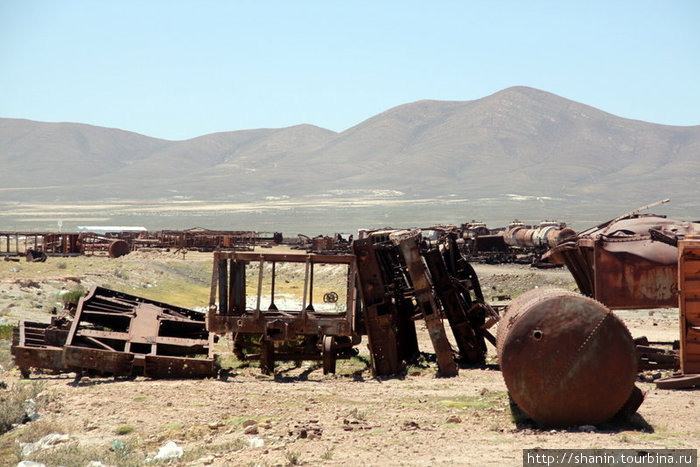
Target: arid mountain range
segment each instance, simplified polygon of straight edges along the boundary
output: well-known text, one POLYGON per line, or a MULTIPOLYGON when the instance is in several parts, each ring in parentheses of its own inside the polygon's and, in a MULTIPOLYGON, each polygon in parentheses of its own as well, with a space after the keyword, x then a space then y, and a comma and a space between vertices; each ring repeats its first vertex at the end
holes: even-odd
POLYGON ((700 176, 700 126, 684 127, 660 125, 622 118, 540 90, 524 87, 512 87, 475 101, 419 101, 392 108, 340 133, 309 125, 216 133, 182 141, 162 140, 125 131, 74 123, 46 123, 16 119, 0 119, 0 193, 4 201, 78 202, 121 199, 134 201, 199 200, 249 203, 263 200, 370 197, 410 199, 437 198, 481 199, 511 197, 582 202, 590 207, 612 204, 634 208, 662 198, 672 198, 676 206, 694 207, 696 217, 700 217, 697 189, 700 176))

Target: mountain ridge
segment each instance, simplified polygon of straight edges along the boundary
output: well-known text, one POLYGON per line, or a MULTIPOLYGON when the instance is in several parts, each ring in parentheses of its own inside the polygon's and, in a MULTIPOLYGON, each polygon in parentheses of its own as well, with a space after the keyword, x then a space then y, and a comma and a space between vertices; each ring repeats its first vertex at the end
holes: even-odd
POLYGON ((184 199, 252 201, 283 196, 293 198, 315 196, 350 190, 388 190, 403 193, 404 198, 453 195, 464 197, 502 196, 506 193, 534 193, 539 196, 592 197, 603 200, 617 198, 633 201, 654 190, 662 197, 678 196, 684 202, 691 202, 700 170, 700 126, 672 126, 627 119, 533 88, 518 85, 472 101, 421 100, 393 107, 339 133, 306 123, 283 128, 267 128, 219 132, 179 141, 157 139, 131 132, 77 123, 50 123, 0 117, 0 188, 6 201, 35 200, 75 201, 115 199, 151 200, 184 199))

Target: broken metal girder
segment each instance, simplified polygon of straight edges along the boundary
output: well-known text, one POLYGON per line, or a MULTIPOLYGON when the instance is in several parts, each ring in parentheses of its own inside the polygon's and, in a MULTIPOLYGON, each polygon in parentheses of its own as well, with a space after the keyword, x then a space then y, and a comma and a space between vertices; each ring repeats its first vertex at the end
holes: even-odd
POLYGON ((13 337, 11 349, 15 364, 19 369, 23 377, 29 377, 31 368, 52 370, 58 372, 68 372, 73 371, 64 364, 62 357, 62 348, 68 333, 68 329, 64 322, 53 318, 51 324, 24 321, 20 321, 17 327, 13 328, 13 337))
POLYGON ((442 320, 442 316, 435 299, 426 267, 423 261, 418 244, 417 234, 398 240, 398 244, 400 248, 408 270, 413 286, 413 293, 420 311, 426 324, 436 355, 439 371, 442 376, 456 376, 459 369, 455 361, 451 346, 447 337, 442 320))
POLYGON ((388 376, 398 374, 400 369, 399 348, 399 341, 394 327, 397 311, 391 296, 388 292, 372 241, 367 239, 353 241, 353 250, 357 258, 359 286, 364 307, 363 311, 365 326, 368 337, 368 344, 372 365, 372 371, 375 376, 388 376))
POLYGON ((431 275, 436 295, 442 304, 460 353, 460 359, 466 363, 474 363, 481 364, 485 363, 485 353, 483 348, 483 338, 480 342, 467 316, 467 311, 471 306, 471 302, 463 302, 448 273, 439 250, 433 248, 423 255, 431 275))
POLYGON ((24 378, 29 376, 31 368, 46 369, 61 373, 73 371, 62 361, 62 348, 65 343, 70 326, 70 321, 64 316, 52 317, 50 324, 25 321, 20 321, 17 327, 13 328, 13 334, 11 352, 14 356, 15 364, 20 370, 24 378))

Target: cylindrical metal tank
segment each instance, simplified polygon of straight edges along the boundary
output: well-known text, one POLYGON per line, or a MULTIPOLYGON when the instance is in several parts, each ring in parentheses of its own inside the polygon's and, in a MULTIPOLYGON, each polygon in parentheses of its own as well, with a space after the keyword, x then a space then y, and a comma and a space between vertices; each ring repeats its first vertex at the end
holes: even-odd
POLYGON ((632 393, 637 372, 635 348, 631 335, 623 323, 604 306, 594 300, 570 291, 546 288, 525 292, 512 302, 499 322, 497 336, 497 345, 500 367, 507 387, 512 398, 525 413, 541 424, 552 426, 567 426, 600 423, 614 416, 623 406, 632 393))
POLYGON ((117 258, 125 255, 130 252, 130 246, 126 241, 122 240, 114 240, 109 246, 108 250, 108 254, 110 258, 117 258))
POLYGON ((508 245, 518 247, 537 247, 542 246, 555 247, 561 239, 569 238, 575 236, 575 231, 569 228, 562 228, 559 223, 548 222, 544 222, 538 226, 532 228, 524 226, 522 223, 512 223, 504 230, 503 235, 505 240, 508 245))

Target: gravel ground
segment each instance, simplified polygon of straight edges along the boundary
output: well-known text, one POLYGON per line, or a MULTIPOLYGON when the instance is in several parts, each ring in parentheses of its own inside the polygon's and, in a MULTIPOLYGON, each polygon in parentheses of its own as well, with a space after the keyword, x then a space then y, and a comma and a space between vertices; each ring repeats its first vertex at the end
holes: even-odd
MULTIPOLYGON (((75 384, 73 375, 32 374, 31 380, 42 384, 40 419, 0 436, 0 465, 15 465, 20 460, 16 440, 36 441, 39 435, 54 431, 68 434, 70 439, 52 451, 42 451, 26 457, 53 465, 87 465, 89 460, 102 460, 105 464, 140 465, 171 440, 185 452, 178 465, 260 465, 522 465, 522 448, 698 448, 700 432, 697 390, 673 391, 658 390, 651 382, 638 382, 647 397, 633 420, 591 427, 550 430, 513 420, 504 382, 495 364, 495 349, 490 347, 487 368, 462 368, 456 378, 437 378, 435 363, 412 367, 403 378, 373 379, 367 366, 366 338, 358 358, 339 362, 337 374, 325 376, 317 363, 279 364, 275 376, 263 376, 255 366, 236 366, 226 379, 171 380, 84 378, 75 384)), ((172 266, 172 256, 155 254, 151 257, 133 256, 115 261, 104 258, 65 258, 66 268, 18 263, 0 264, 0 310, 8 323, 20 317, 48 320, 57 293, 79 283, 85 287, 96 284, 161 294, 160 285, 143 286, 159 274, 147 265, 154 260, 167 279, 171 273, 206 291, 208 255, 188 255, 183 266, 172 266)), ((568 289, 576 288, 572 278, 565 269, 541 270, 511 265, 475 265, 487 298, 514 295, 531 288, 552 285, 568 289)), ((678 310, 630 310, 619 314, 635 338, 645 334, 651 340, 678 340, 678 310)), ((421 351, 432 353, 430 341, 422 323, 418 322, 421 351)), ((9 387, 20 380, 16 370, 5 370, 0 377, 9 387)), ((217 346, 223 354, 230 350, 230 341, 224 337, 217 346)))

